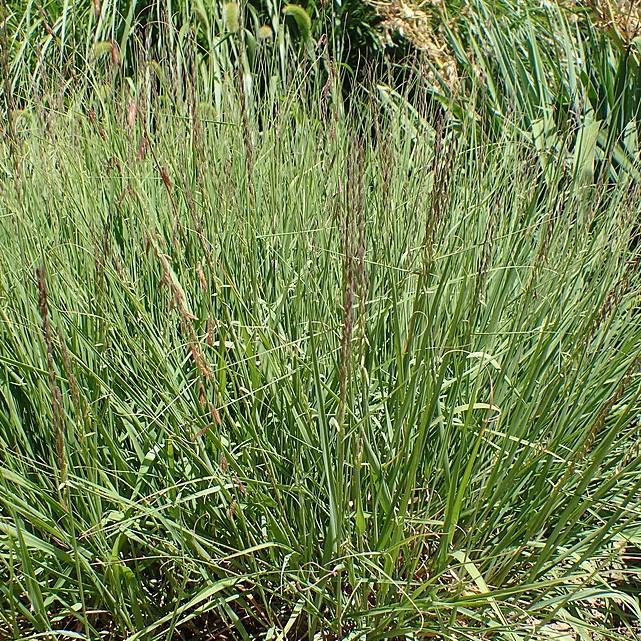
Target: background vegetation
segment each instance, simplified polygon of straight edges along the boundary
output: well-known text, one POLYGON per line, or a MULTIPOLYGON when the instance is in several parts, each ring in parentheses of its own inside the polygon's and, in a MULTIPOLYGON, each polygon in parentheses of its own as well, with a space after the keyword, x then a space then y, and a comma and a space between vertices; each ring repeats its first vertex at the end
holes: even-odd
POLYGON ((641 541, 639 179, 639 10, 634 3, 434 2, 413 5, 387 2, 295 5, 146 2, 29 2, 4 5, 1 58, 4 124, 0 150, 0 638, 220 639, 633 639, 641 633, 639 546, 641 541))
POLYGON ((319 90, 330 76, 340 76, 343 100, 350 100, 358 86, 372 99, 396 103, 399 95, 408 98, 407 86, 423 85, 418 102, 429 100, 443 105, 459 122, 469 117, 495 127, 518 126, 534 141, 543 159, 557 156, 566 136, 595 139, 598 158, 604 158, 610 171, 631 171, 639 151, 637 113, 641 95, 641 8, 633 0, 573 1, 431 0, 407 3, 400 0, 349 0, 283 4, 268 0, 258 0, 241 4, 198 0, 194 2, 141 0, 122 2, 103 0, 67 2, 10 2, 5 12, 9 75, 17 104, 42 90, 43 81, 69 87, 76 69, 89 68, 98 78, 111 59, 119 64, 121 77, 134 77, 144 69, 161 68, 175 95, 184 93, 185 72, 199 79, 199 97, 221 112, 224 79, 242 69, 247 99, 251 102, 290 84, 295 68, 307 68, 306 83, 315 82, 319 90))

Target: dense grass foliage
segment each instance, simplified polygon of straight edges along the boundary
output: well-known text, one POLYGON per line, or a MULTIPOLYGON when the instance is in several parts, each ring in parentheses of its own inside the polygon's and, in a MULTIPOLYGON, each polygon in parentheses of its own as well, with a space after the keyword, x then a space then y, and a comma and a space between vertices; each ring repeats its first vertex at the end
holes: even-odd
POLYGON ((626 174, 594 184, 592 141, 559 149, 557 161, 540 164, 538 152, 511 128, 490 143, 473 128, 453 131, 441 124, 414 137, 403 119, 362 114, 376 131, 376 145, 330 107, 308 108, 292 95, 260 123, 227 89, 224 121, 201 111, 195 99, 188 111, 116 98, 26 108, 0 150, 0 637, 17 639, 51 631, 49 638, 169 639, 176 638, 354 639, 415 638, 528 640, 540 638, 623 639, 639 634, 639 572, 634 559, 641 536, 639 213, 638 185, 626 174))

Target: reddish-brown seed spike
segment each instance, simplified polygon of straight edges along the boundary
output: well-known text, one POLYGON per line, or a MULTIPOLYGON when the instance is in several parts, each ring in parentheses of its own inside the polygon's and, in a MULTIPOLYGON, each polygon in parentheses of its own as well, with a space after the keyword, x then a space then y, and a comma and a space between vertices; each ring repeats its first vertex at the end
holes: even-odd
POLYGON ((148 145, 146 136, 143 135, 140 140, 136 158, 137 161, 140 161, 144 159, 147 153, 147 149, 148 145))
POLYGON ((170 193, 172 189, 172 183, 165 167, 160 167, 160 172, 161 178, 165 186, 170 193))
POLYGON ((207 322, 207 343, 211 348, 214 344, 214 336, 215 326, 214 322, 210 317, 207 322))
POLYGON ((97 118, 97 115, 94 109, 90 109, 87 113, 88 118, 91 123, 96 129, 103 140, 106 139, 106 134, 104 130, 100 125, 97 118))
POLYGON ((199 402, 201 406, 201 407, 205 407, 207 403, 206 395, 204 387, 201 381, 198 386, 199 402))
POLYGON ((204 291, 208 291, 208 285, 207 281, 202 265, 198 263, 196 270, 199 282, 201 287, 204 291))
POLYGON ((111 40, 111 59, 114 66, 120 65, 121 59, 120 53, 120 49, 118 44, 115 40, 111 40))
POLYGON ((212 418, 217 425, 221 425, 222 421, 219 414, 218 410, 214 407, 212 403, 209 403, 209 408, 210 414, 212 418))
POLYGON ((100 0, 93 0, 93 9, 95 18, 97 19, 100 17, 101 13, 101 4, 100 0))
POLYGON ((128 105, 127 112, 127 119, 126 117, 127 127, 131 130, 135 124, 138 109, 135 101, 130 101, 128 105))

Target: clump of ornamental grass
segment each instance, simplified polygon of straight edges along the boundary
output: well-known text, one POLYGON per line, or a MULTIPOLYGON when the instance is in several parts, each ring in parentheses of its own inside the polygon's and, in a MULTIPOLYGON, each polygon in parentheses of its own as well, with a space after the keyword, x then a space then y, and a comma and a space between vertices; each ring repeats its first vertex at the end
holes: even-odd
MULTIPOLYGON (((248 110, 231 123, 199 116, 191 103, 167 116, 167 102, 146 102, 153 128, 138 113, 127 122, 128 95, 103 104, 87 95, 48 115, 50 129, 42 128, 37 112, 19 126, 23 170, 20 184, 4 181, 0 196, 0 636, 19 639, 46 636, 141 640, 177 638, 492 638, 518 641, 564 634, 566 638, 632 639, 639 633, 638 570, 634 563, 641 522, 640 292, 637 187, 625 173, 593 185, 564 161, 576 150, 559 150, 559 163, 545 165, 516 127, 487 139, 481 132, 396 110, 376 124, 376 143, 347 117, 332 113, 331 128, 322 118, 322 100, 290 97, 280 107, 277 126, 248 110), (136 133, 145 136, 148 153, 138 154, 136 133), (244 126, 252 138, 251 173, 244 126)), ((229 77, 225 101, 239 106, 236 76, 229 77)), ((0 159, 8 163, 11 140, 1 140, 0 159)))

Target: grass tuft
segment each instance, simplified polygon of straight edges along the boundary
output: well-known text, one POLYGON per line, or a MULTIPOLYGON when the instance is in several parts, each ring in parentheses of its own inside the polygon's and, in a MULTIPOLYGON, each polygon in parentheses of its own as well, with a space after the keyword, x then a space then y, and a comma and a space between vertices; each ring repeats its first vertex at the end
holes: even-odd
POLYGON ((514 126, 491 134, 399 109, 379 116, 364 105, 361 116, 377 135, 317 100, 291 94, 257 110, 231 74, 220 97, 225 119, 203 111, 199 94, 175 96, 175 103, 133 81, 104 101, 96 91, 26 105, 0 150, 0 638, 37 636, 142 640, 181 638, 346 639, 426 638, 527 640, 536 638, 631 639, 639 634, 639 569, 634 560, 641 539, 640 362, 639 190, 629 172, 595 181, 569 163, 573 149, 559 149, 558 162, 542 163, 536 146, 514 126), (18 148, 21 172, 12 170, 18 148))

